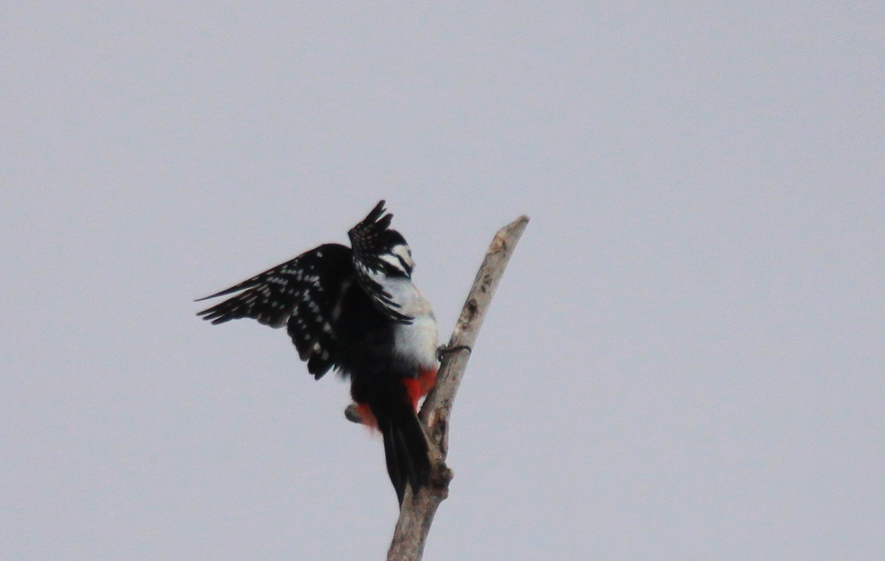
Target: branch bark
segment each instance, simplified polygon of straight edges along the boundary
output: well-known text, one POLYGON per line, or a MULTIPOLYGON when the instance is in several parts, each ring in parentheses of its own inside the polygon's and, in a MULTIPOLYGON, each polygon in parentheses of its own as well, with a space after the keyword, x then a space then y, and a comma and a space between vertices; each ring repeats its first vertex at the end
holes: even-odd
POLYGON ((448 448, 448 434, 449 420, 457 391, 466 369, 467 363, 493 296, 512 253, 529 220, 528 216, 521 216, 497 232, 477 274, 450 340, 439 371, 437 385, 426 398, 419 415, 429 439, 433 465, 430 487, 422 489, 416 497, 408 486, 388 555, 388 561, 420 561, 433 518, 440 504, 448 495, 448 486, 454 474, 445 464, 448 448))

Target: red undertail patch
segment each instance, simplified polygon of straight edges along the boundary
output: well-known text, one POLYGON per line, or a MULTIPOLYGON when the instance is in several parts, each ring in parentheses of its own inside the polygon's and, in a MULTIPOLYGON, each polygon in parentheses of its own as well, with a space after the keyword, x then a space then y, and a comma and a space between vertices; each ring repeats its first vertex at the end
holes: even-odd
POLYGON ((409 398, 415 411, 417 412, 417 405, 421 398, 424 396, 435 386, 437 377, 437 370, 435 369, 420 371, 417 378, 404 378, 403 383, 407 390, 409 398))
POLYGON ((378 429, 378 425, 377 421, 368 404, 366 403, 357 403, 357 410, 360 416, 363 425, 373 430, 373 431, 378 429))

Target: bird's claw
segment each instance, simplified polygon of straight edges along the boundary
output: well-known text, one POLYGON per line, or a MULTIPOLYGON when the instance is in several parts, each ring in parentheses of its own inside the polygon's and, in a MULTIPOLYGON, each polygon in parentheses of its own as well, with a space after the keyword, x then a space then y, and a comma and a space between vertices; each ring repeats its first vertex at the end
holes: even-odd
POLYGON ((461 351, 466 350, 469 354, 473 351, 469 346, 465 345, 456 345, 450 346, 446 345, 438 346, 437 353, 437 360, 442 361, 445 356, 452 353, 461 351))

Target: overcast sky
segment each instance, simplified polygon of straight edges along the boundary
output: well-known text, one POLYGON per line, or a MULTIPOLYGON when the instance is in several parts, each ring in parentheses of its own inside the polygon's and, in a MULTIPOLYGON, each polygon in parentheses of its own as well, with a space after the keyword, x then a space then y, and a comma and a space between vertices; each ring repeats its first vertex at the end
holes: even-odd
POLYGON ((486 320, 454 409, 449 462, 456 476, 434 523, 425 556, 429 560, 780 561, 881 560, 885 551, 885 10, 883 2, 561 2, 507 3, 159 2, 33 1, 0 4, 0 559, 14 561, 383 559, 398 512, 385 470, 381 440, 343 418, 349 387, 332 375, 314 382, 284 333, 246 320, 214 327, 197 319, 195 300, 323 243, 345 242, 347 231, 383 197, 416 256, 415 280, 434 306, 446 341, 494 230, 525 212, 532 217, 486 320))

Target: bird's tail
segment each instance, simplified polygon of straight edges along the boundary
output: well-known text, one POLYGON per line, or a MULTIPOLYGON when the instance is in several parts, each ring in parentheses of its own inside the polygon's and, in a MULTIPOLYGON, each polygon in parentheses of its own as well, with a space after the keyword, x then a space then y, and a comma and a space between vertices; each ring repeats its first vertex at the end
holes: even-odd
POLYGON ((407 484, 410 484, 414 494, 429 484, 431 467, 427 439, 411 403, 397 400, 397 403, 389 403, 384 407, 371 407, 383 437, 388 474, 397 494, 399 504, 402 505, 407 484))

